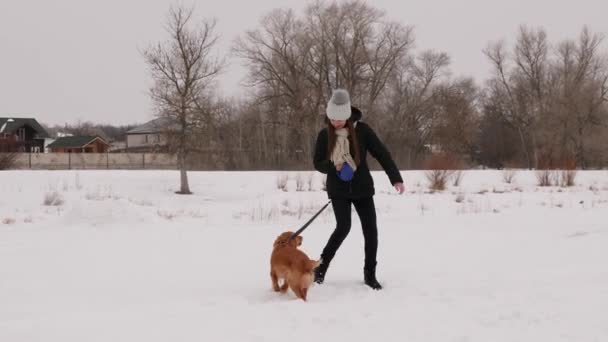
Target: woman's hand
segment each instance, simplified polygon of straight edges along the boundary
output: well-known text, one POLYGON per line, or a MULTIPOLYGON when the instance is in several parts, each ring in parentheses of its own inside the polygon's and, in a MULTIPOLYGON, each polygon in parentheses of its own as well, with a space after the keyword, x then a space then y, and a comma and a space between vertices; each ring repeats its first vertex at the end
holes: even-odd
POLYGON ((405 190, 405 187, 403 183, 399 182, 394 184, 394 188, 398 191, 399 194, 403 194, 405 190))

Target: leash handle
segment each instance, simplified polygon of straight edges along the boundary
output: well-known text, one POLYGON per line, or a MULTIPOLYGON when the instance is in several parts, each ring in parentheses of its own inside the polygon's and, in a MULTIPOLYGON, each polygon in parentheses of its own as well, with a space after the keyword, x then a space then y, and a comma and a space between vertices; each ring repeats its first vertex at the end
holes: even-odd
POLYGON ((327 207, 331 202, 331 200, 330 200, 307 222, 299 229, 294 233, 290 236, 288 240, 290 241, 299 235, 316 219, 327 207))

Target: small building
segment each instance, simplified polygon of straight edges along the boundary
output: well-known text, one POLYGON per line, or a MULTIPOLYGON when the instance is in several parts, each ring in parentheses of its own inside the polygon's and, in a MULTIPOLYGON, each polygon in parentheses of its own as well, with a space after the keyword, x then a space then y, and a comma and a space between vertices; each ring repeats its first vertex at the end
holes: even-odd
POLYGON ((111 141, 110 144, 109 151, 112 152, 122 152, 126 151, 126 142, 124 141, 111 141))
POLYGON ((0 117, 0 152, 44 152, 44 143, 49 134, 45 130, 34 118, 20 118, 0 117))
POLYGON ((98 136, 67 136, 58 138, 46 147, 52 152, 59 153, 104 153, 108 152, 110 145, 105 140, 98 136))
POLYGON ((152 151, 159 152, 166 149, 168 132, 176 126, 171 124, 171 119, 166 117, 160 117, 127 131, 126 136, 126 145, 125 149, 128 151, 152 151))

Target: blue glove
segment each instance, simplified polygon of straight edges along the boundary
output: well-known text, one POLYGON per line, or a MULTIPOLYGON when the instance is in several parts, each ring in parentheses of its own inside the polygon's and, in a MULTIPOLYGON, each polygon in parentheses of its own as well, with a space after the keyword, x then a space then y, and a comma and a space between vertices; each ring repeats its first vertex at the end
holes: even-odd
POLYGON ((352 180, 354 176, 354 172, 352 168, 349 164, 345 162, 342 167, 340 171, 336 171, 338 176, 341 180, 346 182, 352 180))

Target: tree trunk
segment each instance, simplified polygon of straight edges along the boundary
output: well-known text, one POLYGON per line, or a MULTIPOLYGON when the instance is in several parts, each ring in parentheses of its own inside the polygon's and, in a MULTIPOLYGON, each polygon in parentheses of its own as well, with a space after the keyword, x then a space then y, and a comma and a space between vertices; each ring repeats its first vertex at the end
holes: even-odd
POLYGON ((532 153, 534 157, 533 162, 534 164, 534 168, 537 169, 538 167, 539 156, 538 155, 538 149, 537 145, 536 132, 535 134, 533 129, 532 132, 532 153))
POLYGON ((529 152, 527 147, 526 144, 524 135, 523 131, 521 127, 518 127, 518 131, 520 138, 521 145, 526 158, 526 162, 528 167, 528 169, 532 169, 532 165, 529 152))
POLYGON ((576 157, 578 165, 583 169, 586 169, 586 159, 585 155, 584 136, 584 130, 583 128, 579 126, 578 131, 578 137, 577 150, 576 157))
POLYGON ((180 190, 177 194, 191 194, 191 192, 189 188, 189 185, 187 175, 187 171, 186 160, 184 150, 180 148, 180 150, 178 153, 178 161, 180 172, 180 190))

